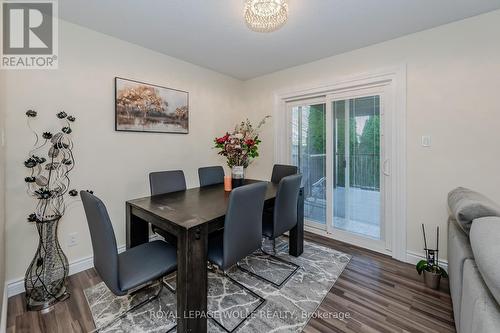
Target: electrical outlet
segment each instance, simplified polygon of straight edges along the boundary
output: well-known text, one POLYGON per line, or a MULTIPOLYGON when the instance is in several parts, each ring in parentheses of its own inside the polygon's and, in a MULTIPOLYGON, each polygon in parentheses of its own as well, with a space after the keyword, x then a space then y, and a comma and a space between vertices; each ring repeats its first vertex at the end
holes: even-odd
POLYGON ((424 147, 431 147, 431 136, 426 135, 421 137, 421 145, 424 147))
POLYGON ((77 245, 78 243, 77 236, 79 235, 76 233, 70 233, 68 236, 67 245, 68 247, 72 247, 77 245))

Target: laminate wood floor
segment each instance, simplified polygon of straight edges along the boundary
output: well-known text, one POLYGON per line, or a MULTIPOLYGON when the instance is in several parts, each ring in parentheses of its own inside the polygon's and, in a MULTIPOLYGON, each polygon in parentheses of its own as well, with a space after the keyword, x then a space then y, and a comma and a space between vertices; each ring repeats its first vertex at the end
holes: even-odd
MULTIPOLYGON (((423 285, 422 278, 416 273, 413 265, 402 263, 380 254, 306 232, 306 239, 352 255, 352 259, 319 307, 316 316, 311 319, 304 331, 309 333, 328 332, 455 332, 452 307, 447 280, 442 281, 441 290, 435 291, 427 288, 423 285)), ((72 296, 66 301, 56 305, 52 311, 44 314, 37 312, 26 312, 23 294, 8 298, 7 333, 32 332, 60 333, 79 332, 88 332, 95 329, 83 290, 102 281, 92 268, 69 277, 68 284, 72 296)))

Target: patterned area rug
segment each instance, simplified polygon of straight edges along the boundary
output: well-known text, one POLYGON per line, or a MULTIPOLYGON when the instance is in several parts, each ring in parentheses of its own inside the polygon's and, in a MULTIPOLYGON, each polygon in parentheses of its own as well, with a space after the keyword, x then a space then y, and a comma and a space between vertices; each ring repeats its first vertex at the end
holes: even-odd
MULTIPOLYGON (((220 325, 230 331, 237 327, 237 332, 300 332, 307 323, 350 260, 351 256, 311 242, 304 242, 304 253, 298 258, 288 255, 288 244, 286 238, 276 240, 276 256, 300 266, 293 276, 287 280, 287 276, 296 268, 259 253, 246 257, 240 264, 243 268, 256 273, 277 284, 283 283, 282 288, 277 288, 272 284, 236 268, 230 270, 228 275, 266 300, 262 305, 259 298, 243 289, 225 276, 208 272, 208 313, 213 319, 208 319, 208 332, 225 332, 220 325), (243 318, 250 317, 242 323, 243 318)), ((176 295, 165 287, 161 292, 160 297, 127 315, 101 330, 99 332, 175 332, 176 295)), ((158 291, 158 287, 151 287, 130 296, 118 297, 112 294, 103 282, 84 290, 96 327, 101 327, 130 307, 158 291)), ((169 280, 175 286, 175 278, 169 280)))

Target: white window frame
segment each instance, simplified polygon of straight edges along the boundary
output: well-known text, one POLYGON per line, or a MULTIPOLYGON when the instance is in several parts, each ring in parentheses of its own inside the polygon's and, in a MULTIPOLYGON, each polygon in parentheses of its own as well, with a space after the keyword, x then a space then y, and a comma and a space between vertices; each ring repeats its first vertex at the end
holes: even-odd
MULTIPOLYGON (((369 88, 384 90, 384 109, 392 110, 385 119, 386 123, 385 129, 386 133, 385 155, 387 160, 381 165, 385 173, 390 174, 390 182, 385 184, 389 197, 384 198, 386 209, 384 213, 386 222, 390 227, 386 230, 384 246, 380 241, 365 238, 361 240, 351 235, 344 235, 335 228, 335 234, 331 233, 330 223, 327 219, 327 231, 307 227, 306 230, 344 241, 390 255, 397 260, 406 261, 406 241, 407 237, 406 228, 407 212, 406 205, 406 65, 401 65, 355 76, 334 78, 331 82, 321 84, 311 85, 301 88, 278 91, 274 93, 274 120, 275 132, 274 149, 275 163, 289 163, 290 156, 289 137, 289 121, 287 109, 287 103, 303 100, 317 98, 326 101, 327 109, 327 122, 331 122, 331 99, 341 99, 343 95, 352 97, 356 90, 365 90, 369 88)), ((331 138, 327 135, 327 152, 331 150, 331 138)), ((331 186, 331 177, 327 177, 330 183, 326 186, 331 186)), ((331 215, 332 211, 327 211, 328 219, 331 215)), ((327 202, 332 202, 329 197, 327 202)), ((331 169, 327 165, 327 170, 331 169)))

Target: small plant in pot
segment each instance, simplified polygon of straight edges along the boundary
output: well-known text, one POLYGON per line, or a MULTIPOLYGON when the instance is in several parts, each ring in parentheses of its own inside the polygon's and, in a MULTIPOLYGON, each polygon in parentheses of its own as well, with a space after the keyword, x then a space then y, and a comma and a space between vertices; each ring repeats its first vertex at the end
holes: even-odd
POLYGON ((427 243, 424 225, 422 223, 422 228, 426 255, 426 259, 419 261, 416 265, 416 269, 419 275, 423 274, 424 278, 424 282, 427 287, 434 289, 439 289, 441 277, 447 278, 448 276, 447 272, 443 268, 439 266, 438 262, 439 244, 439 227, 437 227, 436 249, 431 249, 427 248, 427 243))
POLYGON ((424 275, 424 281, 425 285, 433 289, 439 289, 440 281, 441 277, 446 278, 448 277, 447 272, 443 268, 436 264, 431 264, 426 260, 422 260, 417 263, 416 268, 418 273, 424 275))

